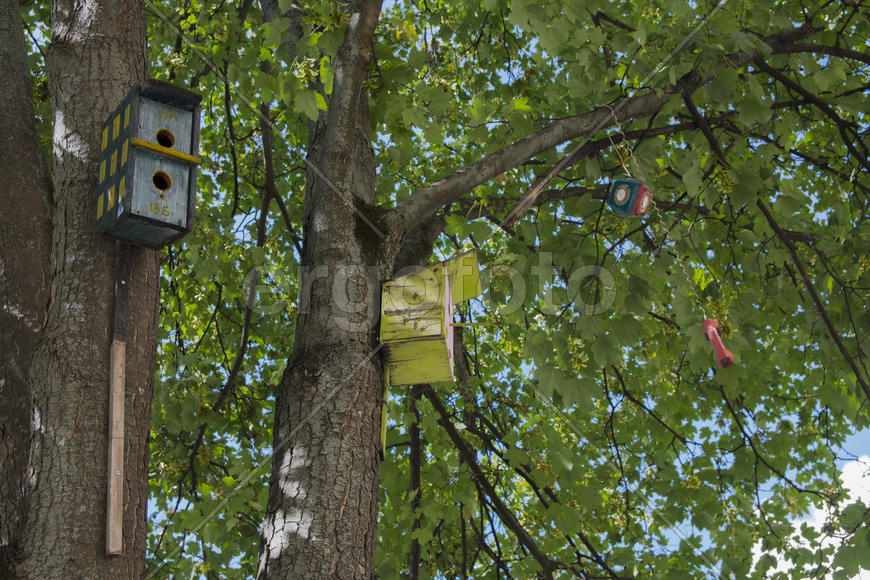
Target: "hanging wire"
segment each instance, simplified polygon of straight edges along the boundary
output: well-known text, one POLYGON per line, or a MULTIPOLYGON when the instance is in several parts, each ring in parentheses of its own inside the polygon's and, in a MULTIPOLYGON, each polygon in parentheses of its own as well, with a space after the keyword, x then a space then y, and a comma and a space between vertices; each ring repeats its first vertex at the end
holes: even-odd
MULTIPOLYGON (((669 242, 673 243, 677 262, 688 283, 690 291, 698 307, 703 315, 704 319, 710 318, 705 308, 704 303, 697 291, 697 286, 689 272, 685 262, 682 258, 674 240, 670 238, 669 230, 663 215, 656 202, 654 189, 650 185, 630 147, 627 145, 628 141, 614 110, 608 103, 604 105, 609 109, 617 130, 622 140, 619 146, 614 143, 612 136, 608 133, 608 139, 616 152, 621 166, 628 177, 633 177, 626 161, 626 157, 634 168, 635 174, 651 192, 650 212, 662 229, 662 244, 669 242)), ((655 232, 650 229, 654 244, 656 241, 655 232)), ((718 285, 718 280, 713 277, 714 282, 718 285)))

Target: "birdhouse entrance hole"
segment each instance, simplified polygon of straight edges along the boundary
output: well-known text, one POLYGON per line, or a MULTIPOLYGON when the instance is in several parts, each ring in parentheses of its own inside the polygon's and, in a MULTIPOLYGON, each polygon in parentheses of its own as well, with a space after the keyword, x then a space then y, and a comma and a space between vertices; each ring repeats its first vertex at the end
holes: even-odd
POLYGON ((175 142, 175 138, 171 131, 167 129, 160 129, 156 134, 156 139, 158 144, 164 147, 168 148, 172 148, 175 142))
POLYGON ((156 188, 162 191, 166 191, 170 188, 172 181, 169 175, 162 171, 158 171, 154 173, 152 179, 153 183, 156 188))

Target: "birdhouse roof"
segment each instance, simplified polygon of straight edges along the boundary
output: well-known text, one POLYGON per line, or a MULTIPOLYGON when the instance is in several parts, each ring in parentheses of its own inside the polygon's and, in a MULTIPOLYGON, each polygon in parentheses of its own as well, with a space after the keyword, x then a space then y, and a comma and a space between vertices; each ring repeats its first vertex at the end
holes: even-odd
POLYGON ((141 85, 140 91, 143 97, 177 107, 184 110, 193 111, 198 107, 202 99, 202 96, 183 88, 155 79, 150 79, 141 85))

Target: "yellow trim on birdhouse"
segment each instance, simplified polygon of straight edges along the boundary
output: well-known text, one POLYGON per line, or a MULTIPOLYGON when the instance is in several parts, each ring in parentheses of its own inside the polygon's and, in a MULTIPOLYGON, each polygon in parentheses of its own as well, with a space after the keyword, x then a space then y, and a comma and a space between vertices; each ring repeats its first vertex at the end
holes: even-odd
POLYGON ((120 203, 124 196, 126 184, 126 176, 122 175, 120 181, 118 193, 118 203, 120 203))
POLYGON ((125 108, 124 117, 124 122, 123 126, 125 130, 126 130, 129 124, 130 116, 131 105, 128 103, 125 108))
POLYGON ((121 116, 119 113, 117 116, 116 114, 113 124, 113 135, 112 140, 117 139, 117 138, 120 133, 120 126, 121 116))
POLYGON ((128 139, 126 140, 125 140, 122 147, 121 160, 121 167, 124 167, 126 163, 128 154, 129 139, 128 139))
POLYGON ((108 136, 109 128, 107 124, 103 129, 101 141, 101 151, 104 151, 106 149, 108 142, 108 136))
POLYGON ((187 154, 173 149, 164 147, 138 138, 133 138, 130 140, 131 145, 152 151, 194 164, 201 164, 201 157, 187 154))
POLYGON ((109 188, 108 192, 107 203, 107 210, 111 210, 113 208, 114 204, 114 200, 115 186, 113 185, 109 188))
POLYGON ((104 201, 103 196, 101 193, 98 197, 97 212, 97 219, 101 218, 103 214, 103 209, 104 201))
POLYGON ((105 179, 106 166, 106 162, 105 159, 100 162, 99 169, 99 184, 102 184, 105 179))

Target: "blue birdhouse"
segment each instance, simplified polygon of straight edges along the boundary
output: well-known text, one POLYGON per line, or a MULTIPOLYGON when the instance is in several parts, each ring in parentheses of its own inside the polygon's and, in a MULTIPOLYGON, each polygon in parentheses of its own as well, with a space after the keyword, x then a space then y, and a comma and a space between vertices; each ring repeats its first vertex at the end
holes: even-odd
POLYGON ((630 178, 626 179, 620 179, 613 182, 606 201, 609 206, 618 214, 624 217, 638 217, 646 214, 652 200, 652 193, 640 180, 630 178))
POLYGON ((152 80, 133 87, 125 98, 105 121, 101 131, 94 229, 96 233, 107 235, 132 244, 159 248, 183 236, 191 230, 194 216, 197 169, 200 159, 198 151, 201 96, 182 88, 152 80))

